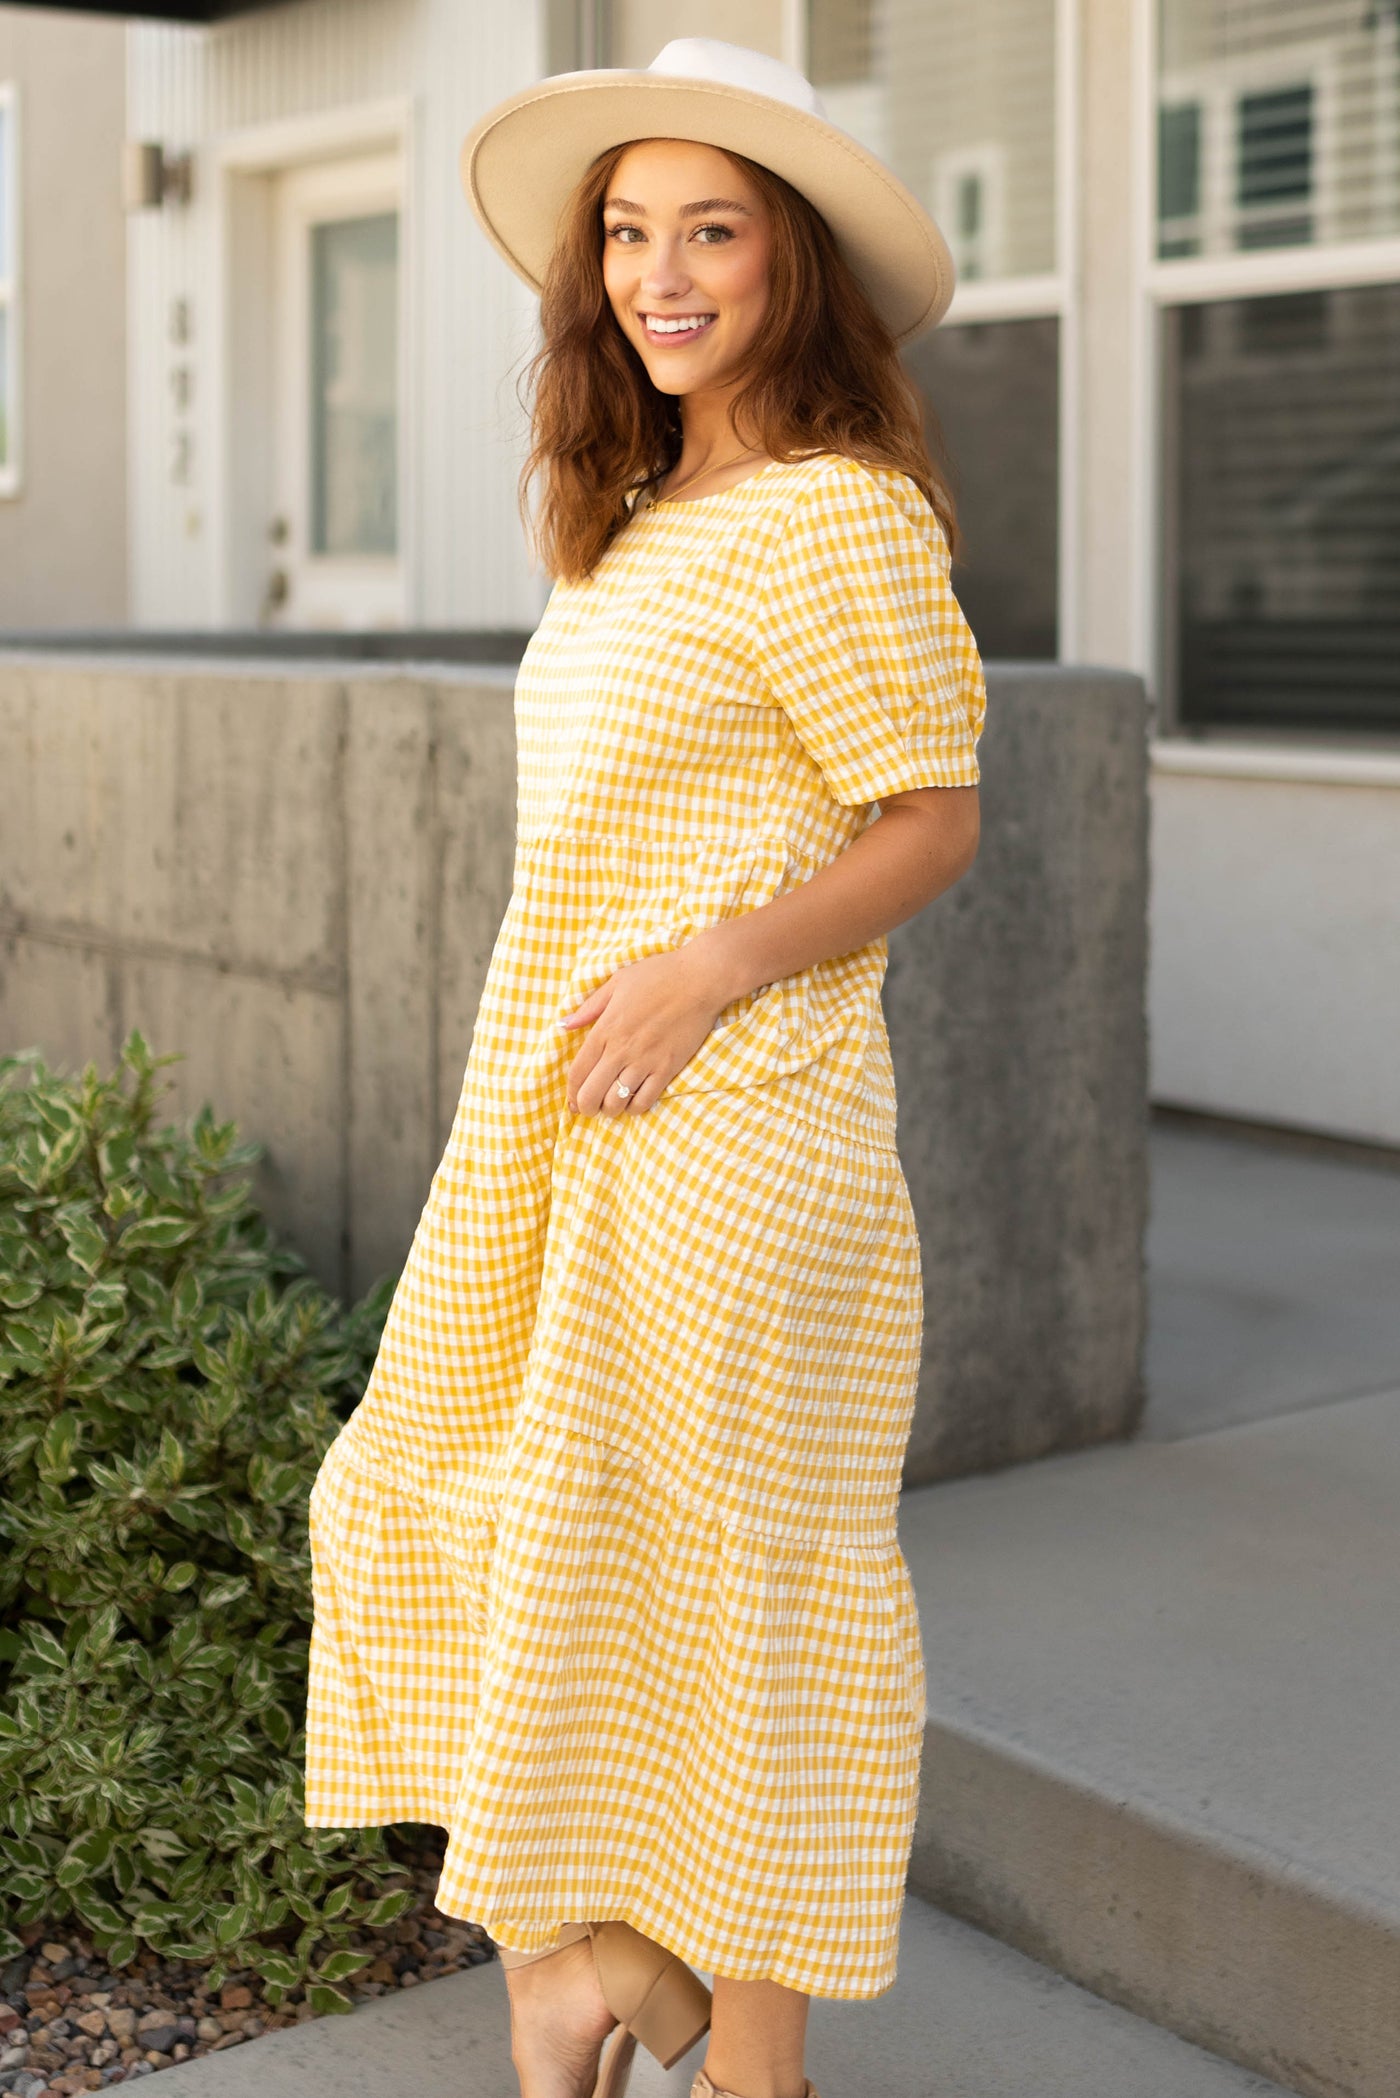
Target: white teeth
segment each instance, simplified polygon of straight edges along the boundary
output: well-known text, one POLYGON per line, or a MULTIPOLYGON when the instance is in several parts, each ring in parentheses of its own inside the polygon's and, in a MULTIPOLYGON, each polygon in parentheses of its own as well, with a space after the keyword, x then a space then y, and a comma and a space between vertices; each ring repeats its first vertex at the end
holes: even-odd
POLYGON ((707 324, 715 316, 698 316, 670 319, 662 319, 652 316, 646 316, 646 325, 650 332, 670 333, 691 332, 707 324))

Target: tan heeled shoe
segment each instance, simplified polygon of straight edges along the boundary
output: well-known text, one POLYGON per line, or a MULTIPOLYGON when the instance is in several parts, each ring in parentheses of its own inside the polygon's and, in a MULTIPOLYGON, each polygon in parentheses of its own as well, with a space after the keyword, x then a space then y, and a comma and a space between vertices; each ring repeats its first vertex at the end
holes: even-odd
POLYGON ((523 1954, 498 1946, 498 1955, 506 1968, 547 1957, 585 1936, 590 1939, 601 1995, 619 2026, 606 2044, 592 2098, 621 2098, 638 2040, 667 2069, 709 2029, 711 1993, 687 1963, 622 1920, 563 1924, 554 1944, 536 1953, 523 1954))
MULTIPOLYGON (((692 2085, 690 2098, 740 2098, 740 2094, 725 2091, 714 2085, 702 2067, 697 2073, 692 2085)), ((804 2084, 803 2098, 818 2098, 818 2093, 808 2079, 804 2084)))

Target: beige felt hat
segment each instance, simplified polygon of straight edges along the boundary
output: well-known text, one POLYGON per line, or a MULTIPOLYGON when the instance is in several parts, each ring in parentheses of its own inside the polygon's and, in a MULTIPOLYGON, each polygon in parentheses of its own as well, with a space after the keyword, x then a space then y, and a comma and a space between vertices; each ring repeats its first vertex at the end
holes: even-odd
POLYGON ((553 75, 495 106, 473 127, 461 147, 460 168, 466 193, 488 237, 517 274, 539 291, 564 206, 594 158, 618 144, 653 137, 694 140, 743 155, 784 178, 818 209, 895 340, 906 343, 938 322, 947 310, 956 280, 952 258, 939 228, 917 199, 878 158, 826 118, 819 95, 802 73, 764 54, 711 38, 672 40, 646 70, 606 69, 553 75))

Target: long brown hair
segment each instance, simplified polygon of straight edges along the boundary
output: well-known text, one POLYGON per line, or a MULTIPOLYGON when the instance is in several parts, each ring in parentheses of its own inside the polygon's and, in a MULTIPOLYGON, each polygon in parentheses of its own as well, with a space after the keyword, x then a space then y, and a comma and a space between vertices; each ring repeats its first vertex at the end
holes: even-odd
MULTIPOLYGON (((908 474, 934 510, 956 555, 959 544, 953 495, 929 448, 944 456, 941 433, 904 371, 894 342, 816 209, 783 178, 738 154, 729 154, 765 200, 773 229, 769 306, 746 361, 747 381, 733 401, 733 419, 774 461, 832 452, 908 474)), ((533 386, 532 447, 520 482, 523 513, 536 477, 544 484, 533 537, 549 573, 572 582, 588 577, 630 514, 629 497, 675 465, 682 445, 678 401, 656 389, 613 315, 604 284, 602 203, 626 144, 595 159, 567 206, 541 295, 542 346, 527 370, 533 386)))

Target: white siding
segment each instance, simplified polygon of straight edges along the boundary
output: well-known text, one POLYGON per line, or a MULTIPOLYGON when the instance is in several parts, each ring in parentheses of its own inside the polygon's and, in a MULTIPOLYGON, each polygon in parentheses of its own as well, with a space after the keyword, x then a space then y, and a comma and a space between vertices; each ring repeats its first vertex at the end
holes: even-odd
POLYGON ((532 346, 535 305, 478 233, 458 181, 456 151, 478 113, 544 70, 538 9, 483 0, 296 0, 210 29, 134 24, 128 38, 128 135, 196 151, 194 199, 132 215, 129 271, 132 615, 137 625, 177 627, 224 623, 228 605, 219 464, 226 387, 236 417, 238 373, 225 367, 220 149, 253 127, 407 97, 412 117, 406 176, 404 266, 408 279, 404 441, 409 465, 404 541, 409 560, 412 624, 530 627, 542 604, 542 584, 529 571, 516 519, 515 490, 523 437, 511 372, 532 346), (183 352, 168 339, 172 303, 182 297, 189 300, 193 335, 183 352), (172 455, 182 427, 193 437, 189 485, 171 480, 172 455), (175 404, 170 369, 183 359, 192 368, 193 394, 187 409, 175 404))
POLYGON ((1400 761, 1360 752, 1328 762, 1323 752, 1285 752, 1273 768, 1249 747, 1218 751, 1216 774, 1190 771, 1194 753, 1171 744, 1158 751, 1152 792, 1151 1022, 1153 1098, 1170 1104, 1400 1146, 1400 761), (1306 777, 1310 757, 1320 777, 1306 777))

